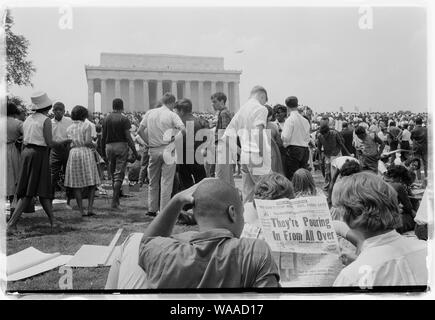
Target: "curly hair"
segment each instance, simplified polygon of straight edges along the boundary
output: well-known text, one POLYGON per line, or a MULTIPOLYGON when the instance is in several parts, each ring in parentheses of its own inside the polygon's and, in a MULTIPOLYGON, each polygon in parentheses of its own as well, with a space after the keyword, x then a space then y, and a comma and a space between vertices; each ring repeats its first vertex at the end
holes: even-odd
POLYGON ((282 112, 287 113, 287 107, 283 105, 279 104, 276 104, 273 108, 273 112, 276 117, 276 113, 282 112))
POLYGON ((192 111, 192 104, 191 100, 187 99, 188 98, 184 98, 177 101, 176 102, 174 108, 185 113, 191 113, 192 111))
POLYGON ((224 103, 225 104, 227 100, 227 96, 223 93, 221 92, 217 92, 211 95, 211 99, 217 99, 219 101, 223 101, 224 103))
POLYGON ((276 173, 272 173, 267 175, 262 176, 255 186, 254 191, 254 199, 272 200, 285 198, 294 199, 294 191, 292 183, 284 176, 280 174, 276 173))
POLYGON ((88 116, 88 111, 85 107, 78 105, 76 105, 73 109, 71 113, 71 119, 74 120, 84 121, 88 116))
POLYGON ((275 121, 276 119, 275 120, 275 115, 273 111, 273 108, 271 106, 267 105, 264 106, 267 108, 268 112, 267 119, 269 119, 269 117, 272 117, 270 121, 275 121))
POLYGON ((397 193, 391 186, 380 177, 373 173, 365 172, 361 172, 351 176, 345 177, 335 186, 332 195, 332 202, 333 206, 344 212, 343 217, 344 221, 353 229, 359 229, 370 232, 379 232, 397 229, 402 226, 402 222, 400 214, 397 193))

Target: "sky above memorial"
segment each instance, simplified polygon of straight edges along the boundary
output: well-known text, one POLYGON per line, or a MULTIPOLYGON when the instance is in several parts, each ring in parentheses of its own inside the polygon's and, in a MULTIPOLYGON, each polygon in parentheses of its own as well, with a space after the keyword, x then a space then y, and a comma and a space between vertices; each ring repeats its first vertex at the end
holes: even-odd
POLYGON ((362 13, 358 13, 358 8, 211 8, 72 8, 72 29, 61 29, 63 14, 57 8, 13 8, 11 12, 15 22, 13 29, 15 33, 24 35, 30 42, 30 57, 37 70, 33 78, 34 87, 12 87, 11 92, 29 102, 32 91, 45 90, 51 98, 62 100, 70 111, 77 104, 87 106, 87 85, 84 65, 100 65, 100 52, 127 53, 151 53, 225 57, 225 69, 242 70, 240 85, 240 95, 241 105, 248 98, 249 90, 255 85, 262 85, 269 91, 270 104, 283 103, 287 96, 296 95, 302 105, 308 105, 318 112, 338 111, 341 106, 347 111, 354 111, 356 106, 362 111, 387 111, 406 110, 425 111, 427 107, 427 72, 426 13, 423 8, 373 8, 373 29, 360 29, 362 13))

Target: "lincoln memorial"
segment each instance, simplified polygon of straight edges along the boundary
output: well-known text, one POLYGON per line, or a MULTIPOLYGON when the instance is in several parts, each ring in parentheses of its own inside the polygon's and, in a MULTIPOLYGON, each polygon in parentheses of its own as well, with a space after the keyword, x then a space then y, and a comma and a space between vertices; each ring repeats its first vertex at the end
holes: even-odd
POLYGON ((135 112, 144 112, 154 107, 165 92, 170 92, 175 95, 177 99, 188 98, 192 101, 194 112, 213 112, 210 97, 214 92, 224 92, 228 98, 227 105, 232 112, 237 111, 240 105, 239 96, 239 85, 241 70, 224 70, 224 58, 218 57, 204 57, 177 55, 155 54, 133 54, 101 53, 100 66, 85 66, 86 75, 88 86, 88 108, 91 112, 95 111, 95 93, 99 92, 101 96, 101 112, 106 113, 112 111, 112 99, 121 98, 124 102, 124 111, 135 112))

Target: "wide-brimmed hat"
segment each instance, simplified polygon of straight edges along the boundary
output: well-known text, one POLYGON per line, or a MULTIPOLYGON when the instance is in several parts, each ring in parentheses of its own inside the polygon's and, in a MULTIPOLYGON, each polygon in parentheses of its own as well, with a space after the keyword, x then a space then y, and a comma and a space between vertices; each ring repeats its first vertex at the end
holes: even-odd
POLYGON ((38 110, 43 109, 52 105, 52 100, 50 100, 45 92, 43 92, 39 91, 41 92, 36 92, 32 94, 31 98, 32 106, 31 110, 38 110))

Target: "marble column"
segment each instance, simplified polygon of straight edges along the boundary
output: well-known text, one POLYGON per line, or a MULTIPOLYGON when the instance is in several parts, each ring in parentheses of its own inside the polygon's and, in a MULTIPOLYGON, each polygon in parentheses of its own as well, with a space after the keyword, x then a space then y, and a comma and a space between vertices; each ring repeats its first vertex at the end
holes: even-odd
POLYGON ((191 98, 191 82, 189 81, 185 81, 185 87, 184 98, 192 99, 191 98))
POLYGON ((149 110, 150 105, 149 102, 149 84, 148 80, 144 80, 143 83, 143 97, 144 107, 146 109, 142 111, 145 111, 149 110))
POLYGON ((212 96, 215 92, 216 94, 216 83, 215 81, 211 81, 211 94, 212 96))
POLYGON ((121 98, 122 100, 121 95, 121 90, 120 83, 120 79, 115 79, 115 98, 121 98))
POLYGON ((204 101, 204 90, 203 81, 198 81, 198 102, 197 111, 202 112, 206 111, 205 110, 204 101))
POLYGON ((88 84, 88 109, 90 113, 93 113, 95 111, 94 98, 94 79, 89 79, 87 80, 88 84))
POLYGON ((233 93, 234 91, 233 104, 233 111, 237 112, 239 110, 240 106, 239 88, 239 82, 237 81, 235 82, 233 82, 234 85, 233 89, 234 87, 233 93))
POLYGON ((107 96, 106 83, 106 79, 101 79, 101 111, 102 113, 106 113, 110 111, 107 103, 107 96))
POLYGON ((229 95, 229 93, 228 82, 223 82, 223 93, 226 95, 227 99, 227 108, 231 111, 233 111, 233 106, 231 105, 231 101, 229 95))
POLYGON ((157 81, 156 98, 158 102, 162 97, 163 95, 163 84, 161 80, 159 80, 157 81))
POLYGON ((135 104, 135 97, 134 80, 131 80, 130 78, 129 83, 129 109, 128 111, 132 112, 136 111, 135 104))
POLYGON ((176 100, 178 99, 177 90, 177 81, 173 80, 172 79, 171 93, 175 96, 176 100))

